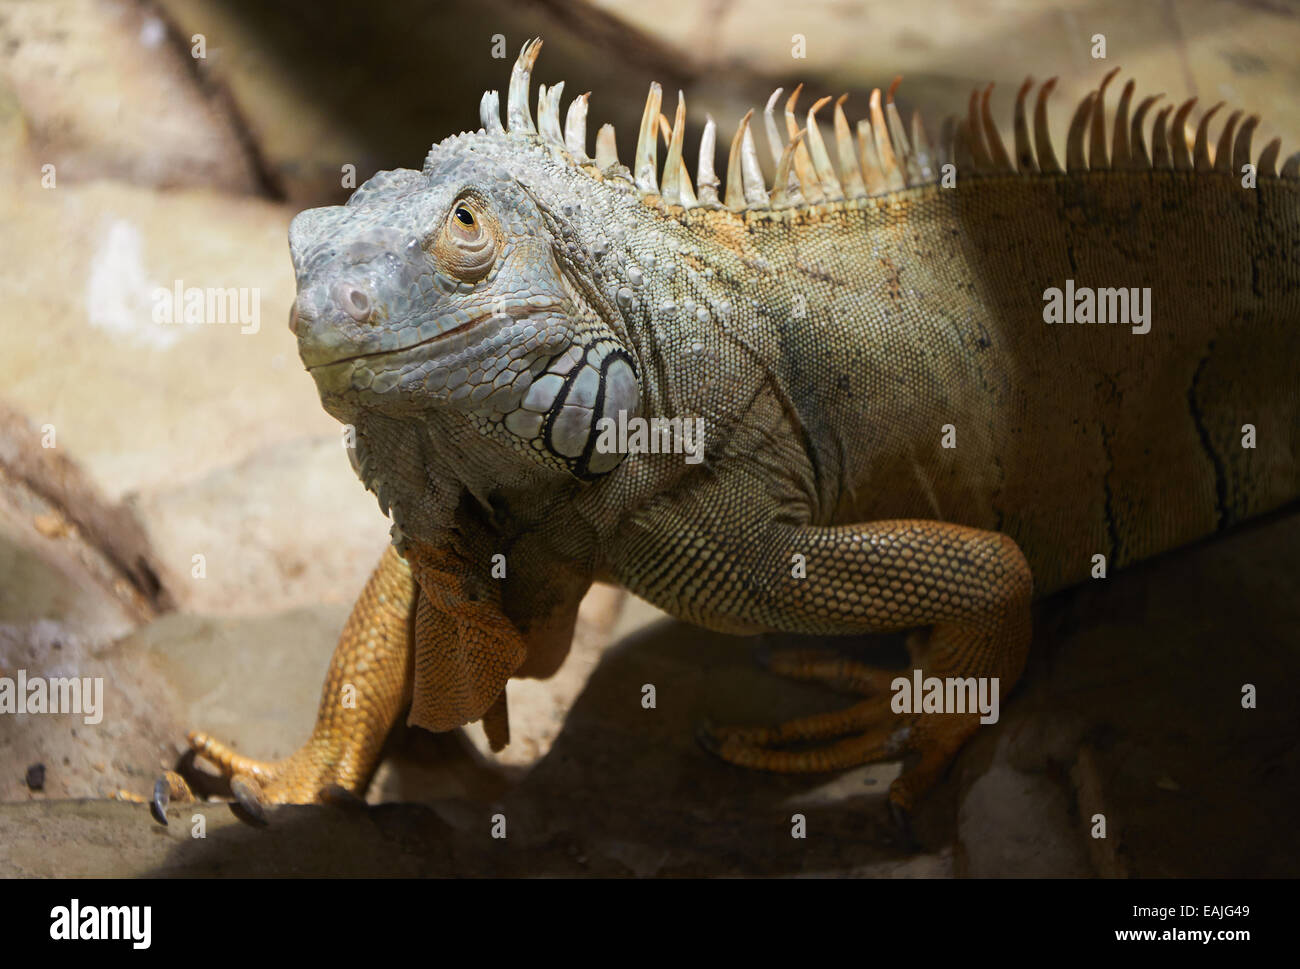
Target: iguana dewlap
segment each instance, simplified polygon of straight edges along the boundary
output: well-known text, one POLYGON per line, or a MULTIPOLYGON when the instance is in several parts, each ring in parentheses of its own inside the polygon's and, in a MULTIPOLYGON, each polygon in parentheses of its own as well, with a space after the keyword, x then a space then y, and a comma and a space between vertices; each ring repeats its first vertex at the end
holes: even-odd
MULTIPOLYGON (((303 211, 289 230, 299 292, 290 323, 327 411, 356 430, 355 469, 395 522, 394 540, 354 610, 335 653, 313 736, 297 754, 275 764, 252 761, 199 734, 190 743, 223 766, 244 802, 312 801, 331 788, 363 793, 385 735, 407 707, 411 723, 439 731, 482 718, 495 746, 508 740, 504 686, 511 676, 548 676, 565 658, 579 600, 594 579, 613 580, 676 616, 718 630, 841 634, 929 628, 914 639, 914 665, 933 677, 997 677, 1004 697, 1021 673, 1030 639, 1030 599, 1089 577, 1098 560, 1120 567, 1230 526, 1300 496, 1300 155, 1277 172, 1278 142, 1252 155, 1253 118, 1232 113, 1212 140, 1207 113, 1191 139, 1185 129, 1192 107, 1135 103, 1130 81, 1108 121, 1104 85, 1077 108, 1062 158, 1048 136, 1044 84, 1030 118, 1027 81, 1016 101, 1015 146, 1008 152, 991 120, 987 90, 933 152, 918 116, 907 130, 891 99, 872 93, 868 118, 850 129, 843 100, 764 114, 775 177, 765 182, 748 114, 731 142, 724 187, 714 175, 715 124, 706 125, 694 181, 682 157, 684 104, 669 125, 652 84, 631 170, 617 161, 612 127, 601 128, 589 158, 584 94, 559 119, 562 84, 540 88, 535 122, 527 101, 537 42, 525 44, 510 81, 504 126, 495 90, 482 99, 482 129, 434 145, 421 171, 379 172, 343 206, 303 211), (673 421, 637 438, 637 419, 673 421)), ((894 713, 888 671, 795 651, 772 657, 775 672, 836 683, 864 695, 852 708, 770 727, 715 729, 708 745, 728 762, 777 771, 829 770, 914 752, 920 758, 892 784, 890 804, 906 811, 978 726, 977 713, 894 713)))

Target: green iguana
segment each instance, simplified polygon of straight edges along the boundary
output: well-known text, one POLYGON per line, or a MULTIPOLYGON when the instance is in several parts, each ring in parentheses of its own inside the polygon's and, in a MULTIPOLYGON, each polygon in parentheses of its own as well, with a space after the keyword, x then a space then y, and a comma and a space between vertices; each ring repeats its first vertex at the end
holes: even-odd
MULTIPOLYGON (((1102 85, 1073 114, 1062 168, 1048 133, 1045 83, 1029 118, 1027 80, 1016 101, 1014 157, 1003 147, 984 90, 933 151, 919 117, 906 129, 889 91, 851 131, 841 96, 832 109, 834 140, 823 139, 816 104, 801 118, 791 96, 780 133, 773 96, 764 115, 776 176, 766 184, 747 113, 731 144, 724 188, 714 173, 715 122, 705 125, 694 183, 683 160, 684 102, 669 125, 652 84, 631 170, 619 163, 608 124, 587 156, 585 93, 559 119, 562 84, 540 88, 536 124, 527 101, 540 40, 525 44, 511 75, 504 126, 496 90, 482 98, 482 129, 435 144, 420 171, 379 172, 343 205, 301 212, 289 230, 298 290, 290 324, 327 412, 355 428, 354 468, 394 522, 393 539, 341 634, 310 740, 285 761, 258 763, 199 733, 189 743, 222 768, 245 807, 364 792, 385 736, 408 706, 410 723, 439 732, 481 719, 494 748, 507 743, 506 680, 551 675, 566 657, 580 599, 594 580, 614 581, 677 617, 720 631, 843 634, 930 628, 909 638, 914 664, 929 678, 997 678, 1005 695, 1022 671, 1030 639, 1030 600, 1088 578, 1097 558, 1121 567, 1215 532, 1300 496, 1300 154, 1277 172, 1278 141, 1251 163, 1252 118, 1233 113, 1212 146, 1207 114, 1189 139, 1191 101, 1148 117, 1157 97, 1134 105, 1130 81, 1108 126, 1102 85), (345 684, 357 687, 355 706, 340 702, 345 684)), ((705 728, 706 745, 729 763, 776 771, 823 771, 916 753, 888 793, 897 817, 908 811, 980 724, 975 711, 896 712, 892 673, 804 650, 771 655, 774 672, 843 686, 866 697, 850 708, 769 727, 705 728)))

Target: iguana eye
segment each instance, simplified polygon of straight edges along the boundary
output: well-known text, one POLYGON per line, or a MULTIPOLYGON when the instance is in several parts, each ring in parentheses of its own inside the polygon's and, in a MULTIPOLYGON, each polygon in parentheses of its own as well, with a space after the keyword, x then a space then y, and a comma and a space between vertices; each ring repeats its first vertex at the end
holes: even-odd
POLYGON ((490 224, 490 218, 473 199, 462 199, 453 205, 435 245, 435 254, 443 269, 451 275, 465 282, 473 282, 484 277, 491 269, 497 256, 497 238, 490 224))

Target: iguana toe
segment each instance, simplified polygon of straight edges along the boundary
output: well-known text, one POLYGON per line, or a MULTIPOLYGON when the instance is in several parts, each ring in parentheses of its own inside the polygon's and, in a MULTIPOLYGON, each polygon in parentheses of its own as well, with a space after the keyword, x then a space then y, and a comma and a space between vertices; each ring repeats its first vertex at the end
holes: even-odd
POLYGON ((807 773, 837 770, 894 757, 905 749, 909 725, 903 722, 911 719, 892 716, 887 698, 861 702, 846 709, 799 718, 772 727, 752 726, 714 728, 712 732, 713 752, 730 763, 755 769, 786 773, 807 773), (793 750, 782 748, 805 741, 837 738, 841 738, 830 744, 793 750))
POLYGON ((892 674, 844 657, 830 650, 796 648, 792 649, 765 649, 759 660, 760 665, 772 672, 793 679, 822 683, 837 690, 867 696, 876 696, 889 692, 892 674))

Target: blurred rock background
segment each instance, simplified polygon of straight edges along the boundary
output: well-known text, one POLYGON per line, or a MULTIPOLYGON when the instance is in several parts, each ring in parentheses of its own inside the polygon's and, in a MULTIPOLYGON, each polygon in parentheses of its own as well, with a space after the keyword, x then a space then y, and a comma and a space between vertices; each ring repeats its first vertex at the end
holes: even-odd
MULTIPOLYGON (((996 80, 997 116, 1008 126, 1019 81, 1061 75, 1052 123, 1061 138, 1075 102, 1116 64, 1145 91, 1245 107, 1263 116, 1256 144, 1281 134, 1286 154, 1300 144, 1300 7, 1290 2, 831 2, 593 0, 483 0, 259 3, 255 0, 0 0, 0 607, 0 675, 104 675, 107 713, 96 727, 67 716, 0 716, 0 874, 101 874, 305 871, 371 873, 1295 875, 1300 839, 1290 821, 1300 784, 1295 686, 1300 672, 1300 518, 1286 514, 1042 604, 1032 665, 996 727, 981 733, 916 819, 921 853, 905 852, 886 823, 882 799, 896 764, 807 779, 751 774, 713 762, 691 739, 698 721, 771 721, 844 703, 841 697, 772 678, 752 664, 754 641, 695 631, 602 587, 588 597, 571 660, 554 680, 510 685, 514 743, 498 758, 487 753, 478 726, 445 737, 400 730, 370 793, 370 813, 285 808, 265 831, 237 823, 223 804, 201 805, 215 832, 207 843, 191 841, 182 822, 159 838, 143 806, 104 800, 119 788, 145 795, 160 769, 176 764, 187 728, 206 728, 255 756, 285 756, 308 734, 334 637, 387 538, 387 522, 348 468, 337 425, 322 410, 285 325, 293 291, 286 225, 301 207, 343 201, 342 172, 419 166, 430 142, 477 125, 480 92, 505 87, 515 52, 530 35, 546 39, 535 79, 592 93, 591 123, 613 120, 627 161, 649 80, 686 92, 694 142, 706 112, 720 120, 720 139, 775 86, 806 82, 806 98, 847 90, 860 117, 869 91, 902 72, 901 103, 924 111, 932 130, 979 85, 996 80), (175 284, 259 289, 258 330, 153 324, 151 293, 175 284), (488 841, 488 815, 502 809, 511 820, 510 853, 488 841), (1260 709, 1242 712, 1237 696, 1246 681, 1260 686, 1260 709), (808 841, 788 837, 791 812, 809 816, 808 841), (660 709, 641 710, 640 685, 656 683, 660 709), (1094 813, 1109 818, 1105 842, 1086 836, 1094 813), (1106 35, 1107 60, 1089 56, 1097 33, 1106 35)), ((874 655, 897 644, 848 643, 874 655)))

